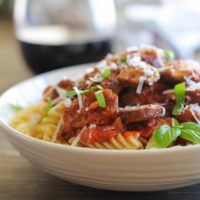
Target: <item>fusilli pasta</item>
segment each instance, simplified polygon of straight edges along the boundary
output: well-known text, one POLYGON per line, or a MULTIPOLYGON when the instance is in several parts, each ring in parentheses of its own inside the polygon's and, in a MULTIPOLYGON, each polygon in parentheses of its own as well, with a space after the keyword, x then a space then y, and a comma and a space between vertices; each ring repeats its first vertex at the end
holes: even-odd
POLYGON ((105 141, 101 143, 99 142, 95 142, 91 144, 92 143, 85 143, 80 140, 80 136, 79 135, 76 137, 70 138, 69 143, 73 146, 85 146, 90 148, 107 149, 142 149, 144 148, 142 143, 137 139, 135 137, 131 136, 127 138, 126 138, 121 134, 117 134, 119 135, 115 138, 111 138, 111 140, 109 141, 105 141), (77 138, 79 139, 77 143, 77 138))

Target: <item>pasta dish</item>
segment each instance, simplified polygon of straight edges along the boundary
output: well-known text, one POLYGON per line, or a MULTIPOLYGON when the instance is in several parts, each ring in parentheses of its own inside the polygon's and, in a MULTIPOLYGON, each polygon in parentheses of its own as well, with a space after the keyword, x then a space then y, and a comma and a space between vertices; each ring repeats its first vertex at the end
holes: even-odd
POLYGON ((143 46, 139 47, 132 47, 123 52, 113 55, 109 54, 101 63, 89 70, 80 80, 66 79, 62 79, 55 85, 50 85, 44 89, 43 96, 41 101, 27 108, 22 108, 18 105, 11 105, 18 111, 10 123, 12 127, 21 132, 32 137, 51 142, 74 146, 82 147, 106 149, 140 149, 163 148, 173 147, 178 145, 183 146, 200 143, 200 67, 197 61, 175 59, 174 54, 170 51, 151 46, 143 46))

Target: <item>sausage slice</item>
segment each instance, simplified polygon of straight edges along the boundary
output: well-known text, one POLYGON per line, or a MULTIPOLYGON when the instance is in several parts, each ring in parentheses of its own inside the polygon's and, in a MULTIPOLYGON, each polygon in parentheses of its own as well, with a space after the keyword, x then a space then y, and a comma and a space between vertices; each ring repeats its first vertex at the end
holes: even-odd
POLYGON ((184 81, 185 79, 185 77, 190 77, 192 80, 197 82, 200 81, 200 67, 199 63, 194 61, 188 60, 182 61, 184 60, 174 60, 176 61, 172 61, 165 63, 166 67, 166 69, 162 71, 161 70, 161 74, 169 80, 171 81, 172 80, 179 82, 184 81))
POLYGON ((149 105, 135 106, 134 107, 128 106, 123 108, 119 108, 119 114, 123 121, 127 124, 135 122, 145 121, 153 118, 164 117, 165 115, 165 108, 159 105, 147 104, 149 105))

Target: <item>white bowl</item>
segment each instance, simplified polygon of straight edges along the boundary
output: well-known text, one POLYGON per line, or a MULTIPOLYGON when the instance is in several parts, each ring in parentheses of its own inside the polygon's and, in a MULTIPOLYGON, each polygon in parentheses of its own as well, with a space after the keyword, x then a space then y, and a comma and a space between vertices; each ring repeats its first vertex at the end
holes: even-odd
POLYGON ((79 66, 53 71, 33 78, 23 82, 13 87, 3 94, 0 99, 0 121, 5 134, 9 140, 24 157, 39 168, 48 173, 69 181, 87 186, 104 189, 124 191, 143 191, 162 190, 180 187, 193 184, 200 182, 200 145, 193 145, 185 147, 175 147, 167 149, 141 150, 105 150, 66 146, 39 140, 25 135, 15 130, 8 125, 10 119, 14 114, 10 107, 10 103, 17 103, 23 106, 27 106, 38 101, 41 97, 43 88, 49 84, 55 83, 65 76, 73 79, 81 76, 84 72, 85 66, 79 66))

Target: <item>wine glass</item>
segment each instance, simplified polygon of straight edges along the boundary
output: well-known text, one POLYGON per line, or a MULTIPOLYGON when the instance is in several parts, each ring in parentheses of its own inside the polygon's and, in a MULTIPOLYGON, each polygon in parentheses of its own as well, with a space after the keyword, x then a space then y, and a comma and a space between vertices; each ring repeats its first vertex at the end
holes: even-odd
POLYGON ((100 61, 106 54, 112 50, 112 39, 115 33, 116 16, 114 0, 55 0, 16 0, 14 7, 14 14, 16 37, 20 44, 25 59, 28 65, 35 73, 39 73, 62 67, 75 65, 85 63, 100 61))

